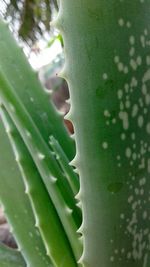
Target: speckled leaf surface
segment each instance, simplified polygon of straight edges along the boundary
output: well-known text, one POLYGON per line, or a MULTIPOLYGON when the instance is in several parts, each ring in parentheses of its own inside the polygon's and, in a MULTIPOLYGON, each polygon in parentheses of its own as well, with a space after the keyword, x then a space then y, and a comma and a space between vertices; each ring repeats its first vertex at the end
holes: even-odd
POLYGON ((71 108, 69 116, 74 125, 77 153, 73 163, 79 171, 81 187, 78 197, 82 204, 83 222, 79 231, 83 234, 84 251, 80 262, 86 267, 150 267, 150 139, 150 10, 150 2, 146 0, 136 0, 132 1, 126 0, 93 0, 60 0, 60 11, 55 23, 63 35, 65 48, 66 62, 62 74, 69 84, 71 99, 71 108))

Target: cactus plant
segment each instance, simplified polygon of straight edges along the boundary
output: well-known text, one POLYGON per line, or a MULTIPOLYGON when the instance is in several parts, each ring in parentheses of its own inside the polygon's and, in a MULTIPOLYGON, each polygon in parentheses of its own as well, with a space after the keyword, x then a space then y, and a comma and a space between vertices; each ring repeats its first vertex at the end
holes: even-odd
MULTIPOLYGON (((150 70, 149 37, 150 31, 149 20, 150 4, 148 0, 123 0, 117 1, 93 0, 59 0, 59 15, 53 23, 61 32, 64 41, 65 53, 65 65, 60 75, 69 83, 71 108, 67 118, 72 121, 75 131, 76 153, 75 157, 74 143, 66 131, 60 118, 48 102, 45 95, 33 74, 13 41, 11 47, 3 44, 0 40, 0 57, 6 60, 0 64, 0 100, 2 104, 2 119, 6 128, 8 124, 12 131, 9 136, 15 154, 16 150, 22 160, 19 160, 19 166, 25 184, 35 189, 28 194, 35 219, 42 219, 45 211, 40 201, 42 194, 49 207, 49 214, 52 214, 50 206, 53 207, 53 217, 52 228, 57 221, 57 229, 61 233, 59 237, 67 257, 66 262, 62 261, 54 239, 58 237, 58 232, 54 233, 50 231, 43 217, 43 224, 37 224, 41 238, 39 242, 43 242, 53 265, 57 267, 63 266, 102 267, 150 267, 150 214, 149 210, 150 194, 149 178, 150 174, 150 145, 149 141, 150 129, 149 113, 150 109, 150 95, 149 90, 150 70), (29 102, 33 94, 37 104, 33 106, 29 102), (31 85, 25 86, 29 74, 31 78, 31 85), (39 197, 33 194, 41 190, 39 197), (19 87, 23 83, 22 91, 19 87), (15 68, 11 70, 14 63, 15 68), (27 154, 26 158, 21 156, 27 154), (42 188, 38 189, 40 183, 42 188), (45 115, 41 116, 44 110, 45 115)), ((0 35, 11 44, 12 37, 1 21, 0 28, 0 35)), ((18 226, 17 235, 18 244, 25 245, 22 238, 22 233, 18 226)), ((11 224, 15 226, 11 209, 7 213, 11 224)), ((28 249, 22 252, 26 262, 30 264, 31 259, 27 257, 28 249)), ((0 198, 5 207, 7 204, 7 198, 0 198)), ((0 188, 0 196, 3 195, 0 188)))

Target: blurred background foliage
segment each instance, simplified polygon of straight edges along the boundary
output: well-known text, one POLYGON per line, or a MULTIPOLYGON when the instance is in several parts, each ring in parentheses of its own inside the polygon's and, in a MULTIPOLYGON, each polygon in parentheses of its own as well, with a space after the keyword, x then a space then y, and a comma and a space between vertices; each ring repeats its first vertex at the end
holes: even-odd
MULTIPOLYGON (((24 51, 31 65, 35 70, 37 72, 42 83, 45 88, 51 91, 51 95, 49 96, 59 111, 65 115, 69 111, 70 105, 66 101, 69 97, 69 93, 67 83, 57 75, 62 68, 64 63, 63 44, 63 40, 61 34, 56 30, 50 27, 50 21, 56 16, 58 11, 58 7, 57 0, 0 0, 0 16, 4 18, 8 23, 9 27, 13 33, 15 38, 24 51), (45 58, 47 59, 45 63, 45 58)), ((12 235, 9 230, 9 226, 4 216, 4 214, 0 205, 0 242, 1 242, 12 248, 17 246, 15 241, 12 235)), ((71 122, 65 119, 64 118, 64 122, 70 133, 73 134, 74 130, 71 122)))
MULTIPOLYGON (((62 113, 66 114, 69 109, 69 104, 64 101, 69 98, 69 95, 67 83, 57 75, 60 71, 64 63, 63 46, 63 40, 61 35, 58 31, 53 29, 50 25, 50 21, 57 15, 58 9, 58 0, 0 0, 0 15, 7 21, 10 28, 18 42, 23 49, 29 61, 32 66, 38 73, 40 79, 44 87, 52 91, 51 98, 56 106, 62 113), (59 48, 57 47, 59 42, 59 48)), ((65 121, 70 132, 73 132, 73 127, 69 121, 65 121)))
POLYGON ((58 11, 58 7, 57 0, 0 0, 0 12, 3 17, 9 22, 13 31, 22 41, 27 43, 30 47, 34 45, 38 40, 42 38, 45 34, 50 32, 50 22, 52 18, 56 13, 58 11))
MULTIPOLYGON (((51 91, 51 98, 56 106, 62 113, 66 114, 70 108, 69 104, 65 102, 69 97, 69 93, 67 83, 62 79, 57 76, 61 69, 64 63, 63 44, 63 40, 61 35, 58 31, 53 29, 50 25, 50 21, 57 15, 58 9, 58 2, 60 1, 54 0, 0 0, 0 15, 7 21, 10 28, 18 42, 23 49, 29 61, 32 66, 38 73, 40 79, 44 87, 51 91)), ((65 122, 70 132, 73 133, 73 127, 69 121, 65 120, 65 122)))

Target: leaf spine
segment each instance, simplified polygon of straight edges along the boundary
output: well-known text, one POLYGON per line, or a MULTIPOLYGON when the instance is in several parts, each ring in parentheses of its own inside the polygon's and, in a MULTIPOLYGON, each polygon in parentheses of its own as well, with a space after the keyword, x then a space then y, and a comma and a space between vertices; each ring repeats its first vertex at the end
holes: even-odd
POLYGON ((66 206, 65 209, 67 213, 68 215, 69 213, 69 215, 73 213, 73 210, 70 208, 66 206))
POLYGON ((73 114, 71 110, 69 110, 69 111, 64 117, 65 120, 73 121, 73 114))
POLYGON ((73 138, 71 139, 75 141, 75 133, 74 133, 69 137, 73 138))
POLYGON ((77 168, 80 166, 78 166, 79 164, 78 165, 79 160, 77 155, 76 155, 73 160, 68 164, 71 166, 73 166, 77 168))
POLYGON ((44 160, 45 159, 45 155, 40 152, 39 151, 37 155, 39 159, 40 160, 44 160))
POLYGON ((78 230, 77 229, 77 233, 82 234, 83 234, 84 230, 83 221, 82 223, 78 230))
POLYGON ((57 178, 53 176, 50 176, 50 179, 52 183, 56 183, 57 182, 57 178))
POLYGON ((75 199, 80 201, 79 202, 80 204, 81 200, 81 188, 78 193, 75 195, 75 199))
POLYGON ((66 80, 67 80, 67 68, 65 64, 63 68, 58 74, 58 77, 62 78, 66 80))
POLYGON ((77 263, 80 265, 81 263, 82 267, 83 267, 87 266, 85 264, 83 254, 78 261, 77 263))
POLYGON ((74 173, 78 174, 79 176, 79 172, 78 168, 74 168, 76 169, 73 169, 74 173))
POLYGON ((65 101, 67 104, 71 104, 71 99, 69 98, 65 101))
POLYGON ((82 202, 80 201, 76 203, 76 206, 80 208, 82 211, 82 202))

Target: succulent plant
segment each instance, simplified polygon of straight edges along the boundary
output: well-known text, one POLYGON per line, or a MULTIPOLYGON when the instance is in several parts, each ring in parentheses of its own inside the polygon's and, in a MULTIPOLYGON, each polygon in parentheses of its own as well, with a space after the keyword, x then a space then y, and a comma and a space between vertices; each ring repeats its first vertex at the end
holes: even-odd
POLYGON ((75 132, 76 154, 74 142, 65 129, 61 116, 56 111, 41 87, 36 76, 28 65, 21 51, 15 44, 5 24, 0 22, 0 95, 2 119, 12 147, 13 153, 4 132, 1 127, 0 147, 4 148, 0 158, 2 174, 0 178, 0 198, 22 254, 28 266, 41 266, 70 267, 74 266, 91 267, 150 267, 150 213, 149 209, 150 197, 150 144, 149 140, 150 130, 150 94, 149 90, 150 72, 149 36, 150 30, 149 21, 150 3, 146 0, 122 0, 118 1, 94 0, 59 0, 59 15, 53 23, 61 32, 64 41, 65 53, 65 65, 60 75, 65 78, 69 86, 71 107, 67 118, 73 122, 75 132), (30 227, 33 237, 32 242, 37 242, 41 247, 40 254, 34 254, 33 260, 31 250, 35 245, 24 239, 23 235, 30 227), (22 221, 27 218, 22 210, 29 210, 30 216, 22 231, 19 222, 15 220, 13 207, 14 203, 18 216, 22 221), (24 207, 18 205, 15 187, 21 199, 19 204, 23 203, 24 207), (35 263, 37 256, 44 258, 44 263, 35 263), (12 154, 15 154, 19 170, 12 154), (9 187, 14 188, 8 196, 9 187), (25 185, 27 196, 23 193, 25 185), (38 230, 34 228, 34 219, 38 230), (13 175, 13 179, 9 179, 9 175, 13 175), (43 251, 44 246, 47 254, 43 251))

